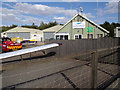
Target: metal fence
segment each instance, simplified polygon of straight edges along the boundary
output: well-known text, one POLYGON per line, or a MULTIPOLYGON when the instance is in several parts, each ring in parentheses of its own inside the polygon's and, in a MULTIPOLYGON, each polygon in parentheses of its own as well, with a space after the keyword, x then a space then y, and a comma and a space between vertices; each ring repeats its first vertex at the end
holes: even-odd
MULTIPOLYGON (((53 42, 62 43, 63 45, 53 50, 57 52, 57 56, 60 57, 65 57, 71 55, 69 56, 79 55, 73 59, 82 61, 86 61, 87 64, 84 64, 87 66, 84 68, 89 68, 85 72, 83 68, 84 75, 80 78, 86 78, 85 85, 91 85, 86 87, 90 87, 95 88, 102 89, 100 88, 104 89, 110 86, 114 81, 119 79, 120 77, 120 54, 120 38, 101 38, 99 39, 86 39, 65 41, 58 40, 54 41, 48 41, 49 43, 53 42), (85 73, 86 72, 88 73, 85 73), (84 77, 85 76, 87 77, 84 77)), ((82 71, 78 70, 80 71, 79 73, 82 71)), ((81 81, 83 82, 82 84, 85 82, 81 81)), ((117 85, 119 86, 117 82, 117 85)), ((51 49, 50 51, 52 51, 51 49)), ((81 87, 83 87, 82 85, 81 87)), ((79 83, 80 85, 80 82, 79 83)))
POLYGON ((50 51, 53 50, 51 51, 56 51, 57 53, 55 54, 59 57, 63 56, 67 56, 74 55, 86 52, 95 50, 100 49, 111 48, 117 46, 119 46, 120 44, 120 38, 100 38, 98 39, 86 39, 72 40, 48 40, 47 39, 46 44, 51 43, 55 43, 53 42, 58 43, 62 43, 62 46, 59 47, 54 49, 50 49, 50 51))
MULTIPOLYGON (((78 88, 76 89, 85 88, 95 88, 103 90, 109 87, 110 88, 114 88, 112 87, 118 88, 120 85, 119 79, 120 77, 120 38, 102 38, 100 39, 73 40, 67 41, 61 40, 55 40, 45 42, 47 43, 54 43, 52 42, 62 43, 61 47, 54 48, 47 50, 48 54, 50 52, 56 52, 56 55, 50 58, 45 58, 45 61, 40 61, 37 63, 42 62, 42 64, 32 67, 28 67, 26 63, 25 64, 27 68, 21 68, 25 71, 24 72, 19 70, 22 70, 20 69, 13 74, 15 75, 4 75, 4 72, 3 75, 3 88, 78 88), (21 72, 23 73, 18 73, 21 72)), ((32 53, 31 52, 31 60, 36 60, 42 58, 39 55, 40 51, 32 53), (37 55, 39 56, 34 56, 37 55)), ((26 57, 23 61, 26 59, 26 60, 30 59, 30 58, 26 57)), ((32 62, 34 63, 37 61, 32 62)))

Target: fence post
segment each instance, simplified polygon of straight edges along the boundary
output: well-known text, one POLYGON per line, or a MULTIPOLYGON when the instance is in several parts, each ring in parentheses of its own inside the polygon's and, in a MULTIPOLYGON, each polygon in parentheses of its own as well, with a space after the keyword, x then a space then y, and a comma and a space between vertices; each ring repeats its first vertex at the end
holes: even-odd
POLYGON ((91 67, 91 87, 92 89, 97 88, 97 73, 98 59, 98 53, 99 52, 95 51, 90 54, 92 54, 91 67))

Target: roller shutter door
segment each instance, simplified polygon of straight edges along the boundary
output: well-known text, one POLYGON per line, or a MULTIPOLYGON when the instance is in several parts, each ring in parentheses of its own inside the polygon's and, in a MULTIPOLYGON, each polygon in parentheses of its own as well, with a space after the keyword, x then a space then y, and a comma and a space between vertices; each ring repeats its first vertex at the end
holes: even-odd
POLYGON ((25 39, 30 39, 30 32, 14 32, 10 33, 7 33, 7 37, 11 37, 9 38, 14 37, 19 37, 25 39))
POLYGON ((54 39, 54 32, 44 32, 44 40, 49 39, 54 39))

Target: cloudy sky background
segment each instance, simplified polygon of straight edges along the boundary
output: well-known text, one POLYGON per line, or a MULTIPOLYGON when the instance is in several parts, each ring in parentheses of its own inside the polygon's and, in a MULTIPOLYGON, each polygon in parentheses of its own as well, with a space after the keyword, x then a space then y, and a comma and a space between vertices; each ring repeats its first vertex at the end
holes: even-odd
POLYGON ((98 24, 101 24, 105 22, 106 21, 110 22, 110 23, 114 22, 118 22, 118 4, 117 0, 113 2, 114 1, 104 2, 99 2, 98 5, 98 9, 97 6, 97 0, 90 0, 90 2, 81 2, 84 0, 59 0, 59 2, 55 1, 57 0, 52 0, 48 2, 48 0, 44 0, 44 3, 43 0, 39 0, 39 2, 34 0, 34 3, 33 0, 29 0, 29 2, 22 2, 22 0, 4 0, 4 2, 1 2, 0 15, 1 16, 0 20, 1 22, 2 20, 1 25, 9 25, 16 24, 20 26, 25 24, 30 25, 33 23, 37 24, 35 25, 40 25, 41 21, 47 23, 51 21, 57 21, 59 24, 62 23, 64 24, 65 23, 69 20, 76 14, 79 13, 76 11, 80 10, 79 7, 83 7, 83 14, 85 15, 91 20, 98 24), (96 2, 93 2, 94 1, 96 2))

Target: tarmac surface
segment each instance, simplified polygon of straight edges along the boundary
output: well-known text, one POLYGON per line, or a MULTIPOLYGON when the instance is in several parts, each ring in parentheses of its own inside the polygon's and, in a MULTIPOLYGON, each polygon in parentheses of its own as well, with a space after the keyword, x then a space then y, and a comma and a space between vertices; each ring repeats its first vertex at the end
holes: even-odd
MULTIPOLYGON (((53 57, 48 57, 50 58, 36 59, 38 60, 27 61, 23 61, 15 63, 9 64, 9 65, 7 64, 3 65, 3 70, 6 70, 2 72, 3 80, 3 87, 9 86, 12 85, 26 81, 28 81, 36 78, 45 76, 50 74, 55 73, 68 68, 73 67, 77 65, 79 65, 81 64, 77 61, 72 60, 68 60, 64 59, 58 60, 57 58, 53 57)), ((56 76, 56 79, 61 77, 61 78, 65 79, 61 75, 57 74, 50 76, 53 78, 49 78, 49 83, 53 81, 52 79, 55 79, 56 76)), ((33 87, 38 87, 37 85, 33 86, 33 84, 30 85, 31 89, 33 87)), ((46 83, 43 85, 40 84, 39 86, 43 87, 48 83, 46 83)), ((30 87, 27 85, 23 84, 25 88, 26 87, 30 87)), ((84 62, 80 63, 83 64, 86 62, 84 62)), ((24 87, 20 85, 19 87, 24 87)), ((43 80, 41 81, 40 79, 41 83, 43 80)), ((37 83, 36 80, 35 83, 37 83)), ((64 81, 66 80, 62 80, 64 81)), ((46 82, 46 79, 45 80, 46 82)))
MULTIPOLYGON (((75 57, 64 57, 58 58, 53 54, 49 55, 45 55, 41 52, 35 52, 31 54, 32 57, 35 57, 31 59, 29 58, 30 56, 30 54, 26 54, 22 56, 27 59, 23 59, 23 61, 15 61, 16 60, 20 60, 20 56, 5 59, 2 61, 13 61, 15 62, 11 62, 5 63, 2 65, 2 84, 3 88, 8 88, 6 87, 14 88, 12 87, 19 88, 90 88, 91 86, 91 63, 87 61, 77 60, 76 61, 75 57)), ((116 70, 118 70, 116 65, 100 63, 98 65, 98 82, 97 84, 99 85, 109 79, 119 71, 116 70), (108 68, 105 68, 106 67, 108 68)))

